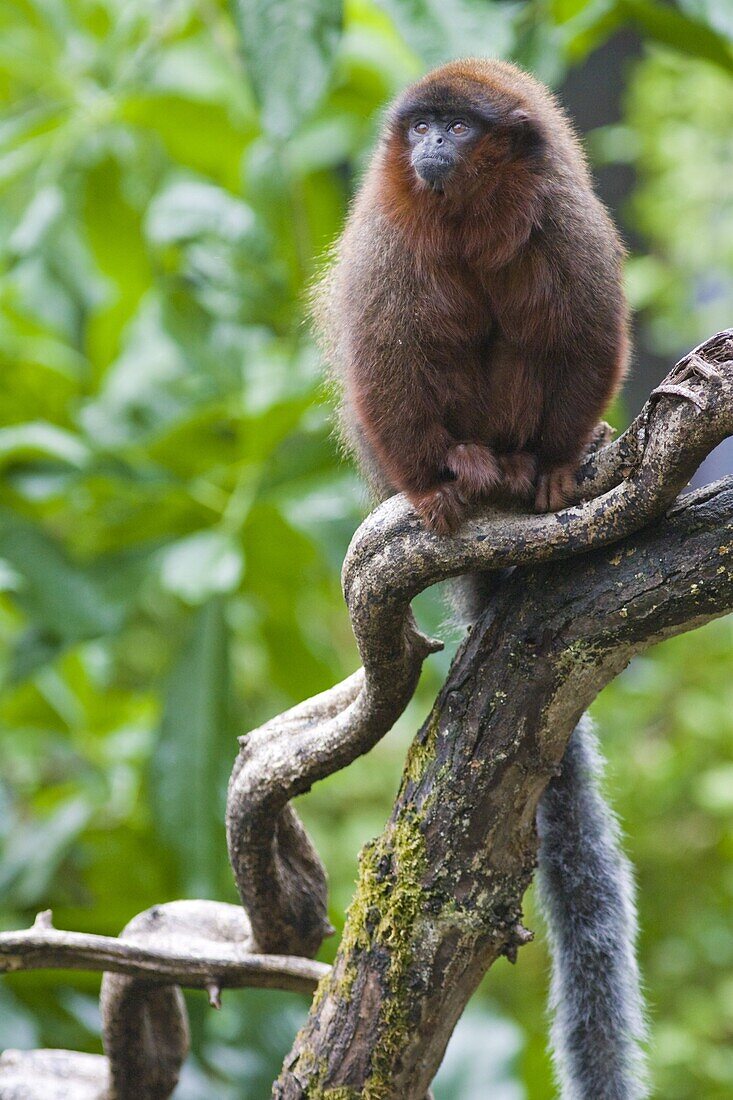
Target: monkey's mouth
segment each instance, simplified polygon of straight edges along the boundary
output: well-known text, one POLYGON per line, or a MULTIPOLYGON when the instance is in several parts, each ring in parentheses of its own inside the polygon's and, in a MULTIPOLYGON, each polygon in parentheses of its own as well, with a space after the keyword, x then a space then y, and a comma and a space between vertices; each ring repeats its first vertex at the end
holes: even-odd
POLYGON ((418 177, 432 189, 436 191, 443 191, 445 183, 451 174, 455 166, 455 162, 451 159, 444 157, 432 156, 428 157, 422 157, 414 163, 414 168, 418 177))

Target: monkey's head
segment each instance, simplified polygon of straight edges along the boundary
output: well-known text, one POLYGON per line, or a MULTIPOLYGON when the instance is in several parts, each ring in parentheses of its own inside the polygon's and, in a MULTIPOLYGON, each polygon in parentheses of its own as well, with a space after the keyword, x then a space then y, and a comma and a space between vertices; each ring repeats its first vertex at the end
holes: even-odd
MULTIPOLYGON (((512 161, 529 161, 540 157, 545 144, 541 122, 527 101, 526 88, 512 79, 517 70, 503 63, 477 60, 454 62, 436 70, 406 90, 393 107, 388 122, 389 140, 401 150, 402 163, 415 186, 444 194, 461 193, 492 185, 494 175, 501 166, 512 161)), ((530 79, 521 73, 524 82, 530 79)))

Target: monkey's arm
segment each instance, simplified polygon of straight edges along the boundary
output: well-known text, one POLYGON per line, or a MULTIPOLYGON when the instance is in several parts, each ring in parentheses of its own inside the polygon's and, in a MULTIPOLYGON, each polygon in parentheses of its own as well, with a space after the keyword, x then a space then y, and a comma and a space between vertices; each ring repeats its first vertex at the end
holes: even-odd
POLYGON ((539 372, 542 388, 542 406, 537 430, 526 448, 537 455, 536 507, 540 511, 556 511, 564 506, 573 488, 576 468, 599 418, 617 390, 624 375, 627 357, 626 313, 616 253, 605 255, 599 243, 595 255, 592 227, 586 240, 579 240, 568 228, 556 226, 553 232, 545 232, 503 277, 501 324, 507 338, 539 372))
POLYGON ((459 524, 467 497, 461 490, 461 480, 457 476, 465 450, 442 424, 439 413, 431 401, 428 388, 393 394, 383 381, 380 387, 370 388, 362 372, 359 385, 346 395, 347 402, 352 400, 366 445, 358 448, 361 461, 368 455, 369 465, 375 467, 367 470, 373 482, 405 493, 427 526, 440 533, 448 533, 459 524))
POLYGON ((413 358, 402 345, 402 356, 395 362, 394 349, 385 349, 380 359, 378 349, 370 348, 351 375, 351 383, 345 390, 346 419, 358 426, 355 450, 360 463, 372 482, 381 489, 404 492, 429 528, 441 534, 450 533, 460 522, 468 504, 488 493, 500 481, 501 471, 495 455, 488 446, 460 439, 446 426, 445 395, 436 385, 429 365, 415 368, 413 358))
POLYGON ((565 506, 575 486, 575 473, 596 424, 618 387, 624 369, 624 351, 622 333, 617 341, 608 340, 608 346, 588 349, 587 355, 547 368, 550 380, 546 388, 541 428, 537 442, 538 470, 535 505, 538 511, 556 511, 565 506))

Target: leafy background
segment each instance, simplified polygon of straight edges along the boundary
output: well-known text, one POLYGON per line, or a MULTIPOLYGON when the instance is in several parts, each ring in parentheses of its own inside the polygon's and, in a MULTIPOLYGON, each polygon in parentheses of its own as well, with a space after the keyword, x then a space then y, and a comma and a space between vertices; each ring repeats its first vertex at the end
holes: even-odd
MULTIPOLYGON (((449 0, 184 0, 4 0, 0 12, 0 632, 0 927, 23 927, 38 909, 53 906, 57 925, 115 935, 132 915, 158 901, 194 895, 235 900, 225 852, 222 807, 237 734, 349 673, 358 662, 338 584, 340 559, 366 505, 357 478, 336 453, 316 354, 304 323, 304 292, 336 235, 386 101, 430 65, 468 52, 512 57, 552 83, 584 120, 593 165, 631 246, 627 283, 638 314, 636 392, 642 395, 679 353, 731 321, 733 298, 733 10, 727 0, 449 0)), ((731 623, 719 622, 637 660, 594 706, 610 761, 610 779, 640 883, 643 964, 651 1007, 655 1088, 667 1100, 729 1097, 733 1092, 733 695, 731 623)), ((436 1087, 438 1100, 543 1100, 553 1095, 545 1042, 546 955, 541 935, 512 970, 500 962, 476 996, 454 1037, 436 1087)), ((307 1007, 297 995, 251 991, 227 994, 218 1015, 191 994, 194 1047, 177 1096, 263 1099, 307 1007)), ((397 784, 405 747, 448 666, 434 657, 406 718, 369 757, 320 785, 299 804, 330 870, 332 922, 340 928, 361 844, 381 828, 397 784)), ((37 973, 14 976, 0 985, 0 1046, 99 1048, 96 976, 37 973)), ((440 600, 428 594, 418 604, 425 627, 450 635, 440 600)))

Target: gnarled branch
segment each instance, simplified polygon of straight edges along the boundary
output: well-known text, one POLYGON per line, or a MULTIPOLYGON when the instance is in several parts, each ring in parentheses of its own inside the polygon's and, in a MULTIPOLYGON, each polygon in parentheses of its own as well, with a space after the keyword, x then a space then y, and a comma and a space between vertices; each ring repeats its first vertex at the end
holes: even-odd
POLYGON ((513 957, 527 937, 520 906, 537 858, 536 809, 547 782, 557 772, 572 731, 593 698, 641 649, 733 609, 733 482, 731 478, 681 500, 666 517, 635 537, 568 561, 518 570, 499 586, 490 609, 459 652, 430 717, 413 742, 394 809, 382 836, 363 851, 359 883, 335 963, 287 1060, 274 1094, 280 1100, 336 1095, 371 1100, 420 1100, 436 1071, 456 1022, 487 968, 502 954, 513 957))
MULTIPOLYGON (((732 488, 724 483, 675 505, 668 517, 632 541, 628 537, 664 514, 705 455, 733 431, 733 331, 708 340, 677 366, 621 438, 587 457, 578 481, 578 504, 550 516, 491 511, 474 516, 450 539, 426 532, 401 496, 384 503, 360 526, 344 562, 343 586, 364 667, 337 686, 246 735, 232 773, 227 808, 227 838, 243 909, 204 902, 178 902, 141 913, 122 934, 123 948, 72 942, 65 949, 64 966, 99 965, 119 971, 104 978, 102 1001, 107 1059, 55 1051, 11 1052, 0 1059, 0 1098, 163 1100, 172 1092, 187 1045, 187 1024, 177 983, 204 985, 215 1003, 220 986, 263 976, 262 953, 312 956, 326 933, 326 874, 289 800, 371 748, 387 732, 412 696, 424 657, 441 645, 418 632, 408 605, 423 588, 460 573, 523 566, 499 587, 492 609, 461 649, 431 717, 413 744, 398 800, 384 835, 363 857, 360 885, 335 967, 327 977, 275 1091, 281 1097, 321 1096, 323 1091, 406 1100, 422 1097, 469 992, 498 953, 513 955, 527 936, 520 923, 520 902, 535 860, 535 807, 582 709, 636 651, 669 634, 690 628, 733 607, 732 488)), ((319 964, 293 958, 272 964, 281 980, 314 980, 319 964)), ((50 946, 7 933, 25 940, 28 962, 55 966, 50 946)))
POLYGON ((368 750, 390 729, 413 695, 425 656, 441 646, 416 630, 409 602, 429 585, 463 573, 563 559, 614 542, 640 529, 666 510, 710 451, 733 431, 733 332, 718 333, 677 364, 626 432, 616 441, 586 459, 579 478, 578 497, 587 501, 554 514, 538 515, 492 510, 469 519, 453 537, 441 537, 425 530, 404 497, 395 496, 378 507, 359 528, 349 548, 341 579, 364 668, 334 688, 282 714, 244 736, 229 788, 227 822, 230 856, 237 884, 259 949, 311 953, 329 928, 325 919, 325 880, 318 860, 288 801, 368 750))

